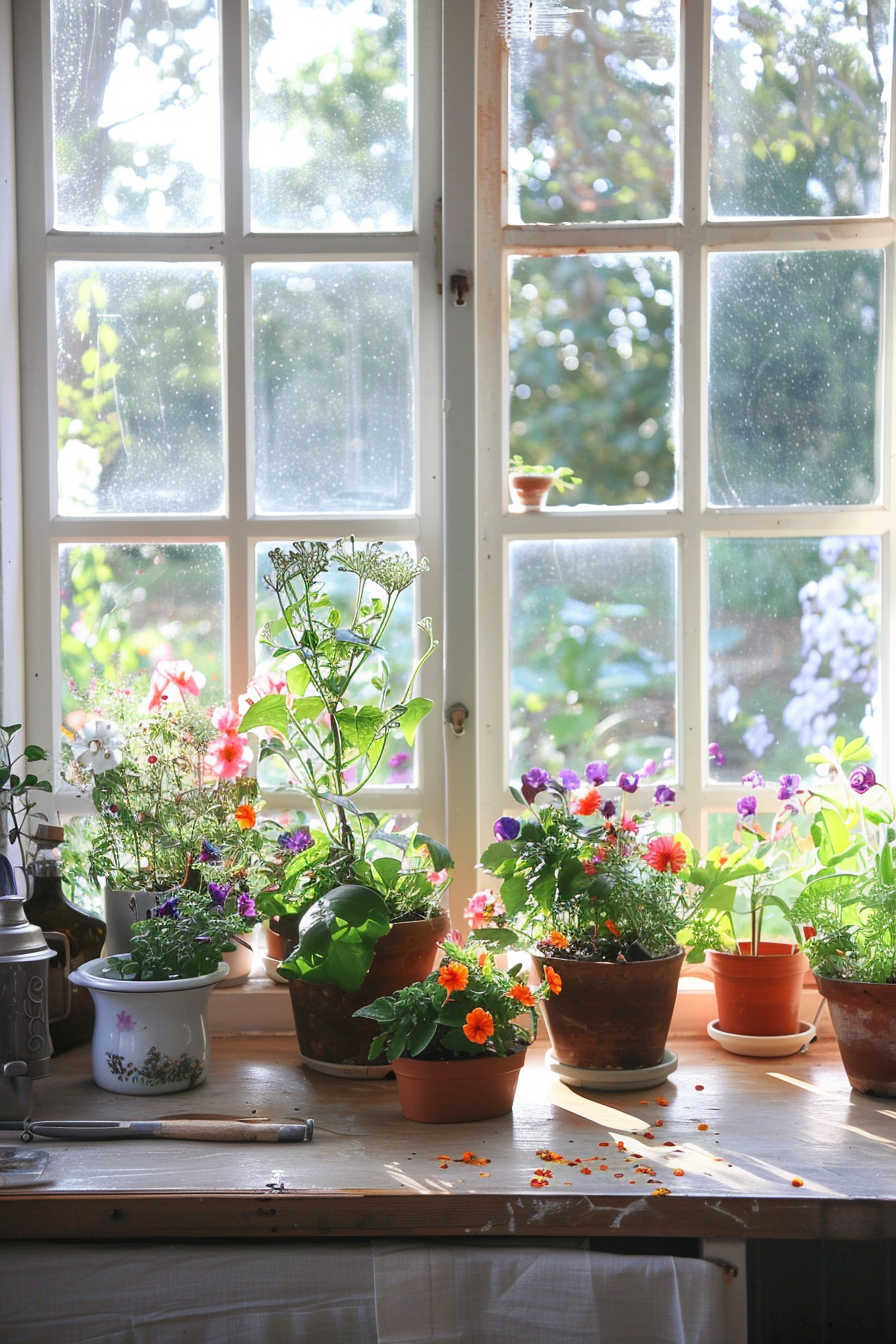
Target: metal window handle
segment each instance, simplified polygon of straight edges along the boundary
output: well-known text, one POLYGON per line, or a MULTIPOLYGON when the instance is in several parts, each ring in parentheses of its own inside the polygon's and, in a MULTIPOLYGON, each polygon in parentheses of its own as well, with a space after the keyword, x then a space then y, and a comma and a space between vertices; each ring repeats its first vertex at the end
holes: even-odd
POLYGON ((466 722, 469 717, 469 712, 466 706, 459 702, 454 704, 446 711, 445 720, 451 727, 456 737, 464 734, 466 722))
POLYGON ((454 299, 455 306, 466 306, 467 296, 471 293, 472 285, 472 274, 467 271, 460 271, 451 275, 449 282, 450 291, 454 299))

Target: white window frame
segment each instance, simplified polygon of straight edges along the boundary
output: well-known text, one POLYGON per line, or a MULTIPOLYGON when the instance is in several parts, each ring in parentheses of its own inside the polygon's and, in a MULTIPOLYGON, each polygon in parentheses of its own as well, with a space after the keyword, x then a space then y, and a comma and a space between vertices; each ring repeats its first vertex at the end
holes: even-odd
MULTIPOLYGON (((892 129, 882 188, 887 214, 858 218, 713 221, 708 214, 710 0, 682 0, 681 107, 678 136, 680 218, 676 222, 536 225, 507 224, 507 61, 497 17, 501 0, 482 0, 479 24, 479 140, 477 274, 489 280, 479 287, 478 405, 480 532, 478 632, 480 733, 490 746, 480 756, 480 838, 490 840, 493 818, 514 807, 506 785, 509 756, 509 618, 507 592, 507 548, 513 539, 672 538, 678 543, 676 808, 684 831, 701 847, 706 845, 709 813, 733 810, 743 786, 710 781, 708 765, 708 678, 707 543, 714 537, 877 535, 881 540, 880 685, 887 688, 894 666, 894 557, 891 538, 894 480, 893 410, 896 234, 892 129), (867 506, 782 510, 770 508, 720 509, 708 504, 707 325, 708 254, 796 246, 808 249, 881 248, 884 253, 884 285, 881 301, 880 405, 881 503, 867 506), (679 357, 679 443, 680 499, 669 505, 618 507, 587 506, 529 514, 509 513, 506 479, 508 452, 508 257, 580 253, 661 252, 679 254, 676 328, 679 357)), ((894 761, 896 722, 884 688, 879 709, 883 771, 894 761)), ((761 810, 775 811, 773 787, 757 792, 761 810)))

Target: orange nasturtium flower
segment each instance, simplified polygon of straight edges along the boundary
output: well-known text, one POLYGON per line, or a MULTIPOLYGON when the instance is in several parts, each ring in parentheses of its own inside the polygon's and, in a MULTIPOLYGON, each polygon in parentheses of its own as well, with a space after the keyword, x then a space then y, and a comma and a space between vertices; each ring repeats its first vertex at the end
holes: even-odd
POLYGON ((256 822, 257 816, 255 809, 249 804, 244 803, 238 806, 234 813, 234 818, 241 829, 250 829, 254 827, 256 822))
POLYGON ((524 1007, 532 1007, 535 1002, 534 996, 528 986, 522 984, 518 984, 511 987, 511 989, 507 992, 507 996, 517 1001, 524 1007))
POLYGON ((492 1015, 481 1008, 477 1007, 467 1014, 463 1032, 468 1039, 477 1044, 485 1044, 494 1031, 494 1021, 492 1015))
POLYGON ((562 980, 559 974, 550 966, 545 966, 545 976, 551 993, 558 994, 562 991, 562 980))
POLYGON ((465 966, 456 962, 449 962, 440 968, 438 980, 440 985, 448 991, 446 1003, 454 991, 463 991, 468 984, 469 972, 465 966))
POLYGON ((687 861, 687 856, 682 846, 673 836, 666 835, 653 838, 648 844, 645 855, 645 862, 659 872, 668 871, 676 874, 684 867, 687 861))
POLYGON ((612 935, 617 938, 621 936, 618 928, 615 923, 610 919, 604 920, 605 926, 612 935))
POLYGON ((552 946, 563 949, 569 946, 568 938, 559 931, 555 930, 549 934, 548 941, 552 946))

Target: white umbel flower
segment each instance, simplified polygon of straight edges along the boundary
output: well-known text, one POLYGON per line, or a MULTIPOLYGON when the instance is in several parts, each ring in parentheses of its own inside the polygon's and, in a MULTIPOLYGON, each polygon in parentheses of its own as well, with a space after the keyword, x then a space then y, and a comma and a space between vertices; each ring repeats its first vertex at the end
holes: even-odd
POLYGON ((87 769, 94 775, 98 775, 116 767, 122 763, 125 740, 118 725, 114 721, 96 718, 87 721, 78 732, 71 744, 71 750, 78 764, 87 769))

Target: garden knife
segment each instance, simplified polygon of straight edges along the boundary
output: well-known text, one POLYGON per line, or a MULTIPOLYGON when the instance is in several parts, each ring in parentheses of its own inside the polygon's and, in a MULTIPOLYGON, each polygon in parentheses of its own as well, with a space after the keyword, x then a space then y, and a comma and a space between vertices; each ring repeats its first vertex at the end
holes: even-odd
POLYGON ((62 1120, 58 1121, 38 1121, 24 1120, 0 1121, 0 1131, 19 1130, 23 1142, 30 1142, 34 1137, 89 1140, 124 1139, 168 1139, 223 1142, 277 1142, 281 1143, 308 1142, 312 1139, 314 1124, 313 1119, 307 1118, 281 1124, 276 1122, 264 1123, 236 1120, 178 1119, 173 1120, 95 1121, 62 1120))

